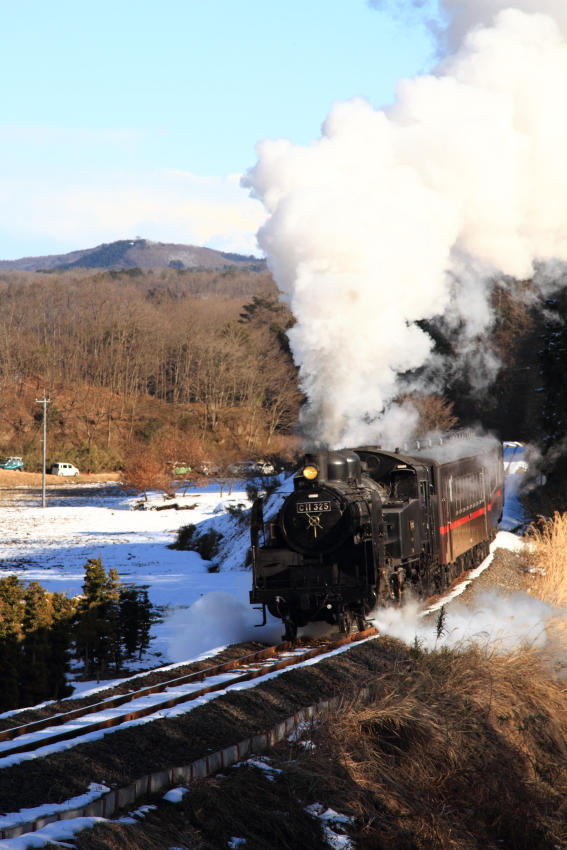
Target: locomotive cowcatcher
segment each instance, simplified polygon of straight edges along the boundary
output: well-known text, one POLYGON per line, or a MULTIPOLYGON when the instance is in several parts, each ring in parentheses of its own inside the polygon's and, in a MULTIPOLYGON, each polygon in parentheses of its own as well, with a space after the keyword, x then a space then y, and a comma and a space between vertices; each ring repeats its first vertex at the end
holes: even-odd
POLYGON ((411 594, 423 599, 442 593, 459 574, 480 564, 487 555, 502 515, 504 480, 501 442, 466 430, 431 440, 416 441, 390 452, 373 445, 338 451, 322 451, 305 454, 305 462, 293 478, 293 491, 285 499, 278 513, 264 519, 263 498, 256 499, 251 510, 251 535, 253 570, 252 604, 261 605, 266 622, 266 609, 285 624, 284 640, 294 640, 298 628, 316 620, 338 626, 339 631, 349 633, 355 622, 360 631, 366 627, 368 614, 378 606, 397 604, 411 594))

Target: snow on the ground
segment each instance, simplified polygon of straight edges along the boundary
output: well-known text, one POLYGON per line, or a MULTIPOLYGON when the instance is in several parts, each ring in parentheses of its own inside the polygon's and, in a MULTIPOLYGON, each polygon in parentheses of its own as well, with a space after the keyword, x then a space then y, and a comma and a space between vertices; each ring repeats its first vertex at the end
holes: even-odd
MULTIPOLYGON (((14 741, 3 742, 0 746, 0 770, 18 764, 70 749, 81 744, 96 741, 119 730, 123 730, 148 723, 158 719, 178 717, 227 693, 227 690, 244 690, 255 687, 260 684, 260 680, 254 679, 230 685, 232 679, 237 678, 243 671, 236 670, 221 675, 208 678, 206 684, 212 684, 226 682, 227 687, 220 690, 202 695, 191 701, 170 708, 160 709, 149 715, 126 722, 117 726, 91 732, 87 732, 89 723, 125 712, 124 706, 114 710, 110 708, 78 719, 63 725, 48 728, 18 737, 18 742, 45 741, 44 745, 31 752, 16 753, 2 757, 2 750, 10 749, 14 741), (70 740, 49 743, 49 735, 72 728, 80 730, 84 728, 86 733, 70 740)), ((198 690, 203 686, 201 681, 189 685, 167 688, 167 698, 163 693, 141 698, 128 703, 128 709, 159 703, 160 699, 170 698, 180 694, 198 690)), ((307 659, 295 665, 294 669, 313 665, 349 650, 352 645, 346 645, 333 650, 321 656, 307 659)), ((266 673, 261 679, 261 684, 286 672, 286 668, 266 673)), ((301 646, 286 655, 300 654, 305 651, 301 646)), ((357 645, 376 638, 374 636, 357 641, 357 645)), ((269 666, 271 660, 264 660, 263 664, 269 666)))
POLYGON ((25 823, 36 819, 86 806, 111 790, 110 788, 103 784, 93 782, 86 793, 69 799, 59 804, 50 803, 31 808, 25 808, 16 813, 5 814, 0 816, 0 829, 6 829, 20 823, 25 823))
POLYGON ((53 842, 60 843, 67 848, 74 845, 62 843, 74 840, 77 834, 85 829, 92 828, 98 823, 108 822, 106 818, 94 817, 82 817, 52 823, 32 833, 27 833, 21 836, 9 839, 0 840, 0 849, 5 850, 26 850, 26 848, 40 848, 53 842))
POLYGON ((0 565, 3 572, 15 572, 24 582, 37 581, 51 591, 65 591, 69 597, 80 594, 84 580, 84 565, 89 558, 101 558, 105 569, 116 568, 123 582, 149 586, 150 601, 166 610, 166 621, 153 627, 155 639, 145 661, 133 664, 135 669, 170 661, 180 661, 236 640, 260 637, 261 629, 253 630, 253 622, 261 622, 257 612, 251 612, 248 598, 251 582, 250 569, 242 569, 250 542, 247 529, 228 513, 228 507, 240 504, 249 507, 244 482, 238 482, 231 495, 220 497, 218 485, 211 484, 201 489, 191 489, 167 503, 160 494, 152 494, 146 508, 176 503, 181 507, 194 506, 191 510, 133 510, 139 499, 125 496, 116 488, 95 489, 77 486, 77 503, 69 504, 70 498, 49 500, 45 509, 23 503, 0 508, 0 565), (168 651, 172 636, 184 628, 184 612, 203 597, 216 592, 228 594, 235 610, 247 613, 234 618, 233 628, 227 627, 226 615, 220 623, 213 617, 209 626, 224 625, 223 636, 194 634, 195 642, 189 637, 175 641, 175 658, 168 651), (180 527, 190 523, 205 531, 212 525, 223 534, 222 570, 209 573, 210 563, 203 561, 197 552, 168 549, 180 527))
POLYGON ((510 442, 505 442, 503 446, 505 481, 505 501, 502 520, 499 526, 499 530, 510 532, 523 529, 526 522, 525 512, 519 497, 521 488, 524 483, 528 465, 525 459, 525 447, 522 443, 510 442))
MULTIPOLYGON (((249 507, 244 482, 238 482, 231 495, 220 497, 218 485, 211 484, 201 489, 191 489, 166 503, 161 495, 152 494, 146 509, 175 503, 192 510, 133 510, 140 499, 124 496, 117 487, 95 488, 75 484, 73 499, 63 492, 49 497, 46 510, 25 502, 0 508, 0 565, 3 571, 15 572, 25 581, 37 580, 50 591, 66 591, 70 597, 80 593, 84 579, 84 565, 89 558, 101 558, 106 569, 116 567, 122 582, 148 586, 151 601, 165 610, 164 622, 153 627, 154 639, 145 659, 132 665, 134 669, 184 661, 209 654, 231 643, 255 639, 273 643, 281 639, 282 625, 268 615, 268 625, 256 629, 262 614, 250 606, 251 571, 244 566, 249 545, 248 523, 230 515, 228 507, 240 504, 249 507), (180 527, 193 522, 201 532, 212 526, 224 535, 217 573, 195 552, 168 549, 180 527)), ((524 516, 518 493, 525 469, 524 446, 516 443, 505 443, 506 499, 501 530, 512 531, 523 526, 524 516)), ((293 486, 291 478, 283 480, 279 490, 265 502, 265 518, 275 513, 293 486)), ((93 682, 77 684, 78 691, 93 692, 93 682)), ((112 686, 112 679, 96 687, 112 686)))

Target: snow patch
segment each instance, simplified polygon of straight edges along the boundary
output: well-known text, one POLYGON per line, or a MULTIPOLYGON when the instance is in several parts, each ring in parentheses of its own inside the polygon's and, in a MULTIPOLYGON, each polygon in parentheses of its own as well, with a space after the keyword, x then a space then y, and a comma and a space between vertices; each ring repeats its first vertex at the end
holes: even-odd
POLYGON ((183 798, 190 790, 180 785, 179 787, 172 789, 163 795, 163 800, 173 803, 177 803, 181 802, 183 798))

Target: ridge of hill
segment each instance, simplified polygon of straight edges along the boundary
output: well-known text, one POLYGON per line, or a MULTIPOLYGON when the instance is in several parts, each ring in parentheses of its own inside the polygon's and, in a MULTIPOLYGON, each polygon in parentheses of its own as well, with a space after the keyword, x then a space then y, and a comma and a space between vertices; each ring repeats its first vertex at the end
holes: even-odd
POLYGON ((208 248, 183 244, 154 242, 144 239, 133 239, 104 243, 93 248, 74 251, 65 254, 23 258, 15 260, 0 260, 0 271, 43 271, 76 269, 80 268, 116 270, 134 268, 221 269, 233 266, 240 268, 246 267, 252 271, 264 271, 266 267, 265 260, 249 255, 218 251, 208 248))

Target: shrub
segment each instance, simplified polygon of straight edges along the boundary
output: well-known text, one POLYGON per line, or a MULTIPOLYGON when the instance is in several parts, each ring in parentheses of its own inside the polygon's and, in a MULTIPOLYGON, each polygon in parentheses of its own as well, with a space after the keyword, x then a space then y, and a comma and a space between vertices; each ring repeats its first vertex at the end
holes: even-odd
POLYGON ((176 541, 168 548, 186 551, 197 551, 203 559, 209 561, 213 561, 218 554, 220 549, 220 543, 224 535, 213 528, 201 533, 197 533, 195 525, 189 524, 181 527, 178 531, 176 541))
POLYGON ((187 524, 179 528, 175 542, 170 545, 168 548, 180 550, 188 550, 193 548, 191 544, 196 530, 195 524, 187 524))
POLYGON ((249 520, 249 513, 244 503, 239 503, 235 505, 228 505, 227 510, 230 516, 235 519, 238 525, 242 526, 247 524, 249 520))

